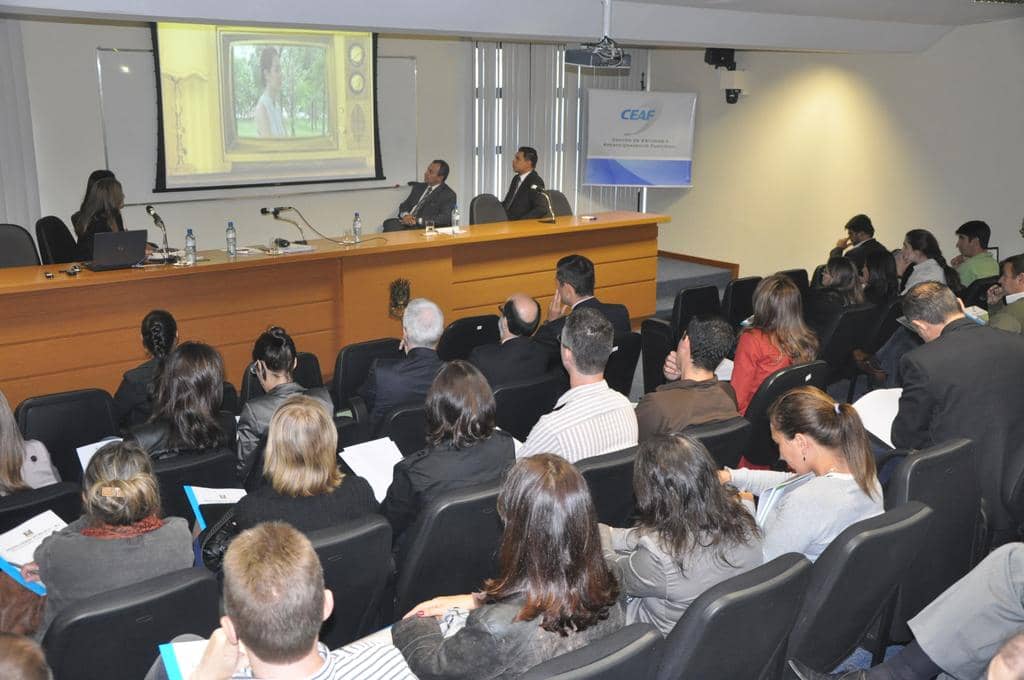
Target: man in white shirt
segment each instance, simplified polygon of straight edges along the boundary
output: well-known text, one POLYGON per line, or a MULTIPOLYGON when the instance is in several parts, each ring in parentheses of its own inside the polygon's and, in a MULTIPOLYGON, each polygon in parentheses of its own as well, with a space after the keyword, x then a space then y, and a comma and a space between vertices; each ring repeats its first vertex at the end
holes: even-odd
POLYGON ((635 413, 627 397, 609 387, 604 379, 604 369, 613 347, 613 333, 611 324, 605 316, 595 309, 583 307, 572 312, 565 322, 561 336, 561 360, 570 378, 570 389, 557 402, 552 412, 541 417, 516 456, 522 457, 542 453, 558 454, 571 462, 635 446, 638 440, 638 428, 635 413))

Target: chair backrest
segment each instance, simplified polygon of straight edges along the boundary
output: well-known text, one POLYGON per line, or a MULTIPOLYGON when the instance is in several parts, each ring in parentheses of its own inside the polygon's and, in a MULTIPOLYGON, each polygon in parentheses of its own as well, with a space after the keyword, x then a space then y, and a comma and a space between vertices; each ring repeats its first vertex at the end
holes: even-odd
POLYGON ((634 623, 623 628, 610 635, 590 643, 577 650, 561 655, 535 666, 519 677, 520 680, 619 680, 626 677, 640 680, 653 677, 664 647, 661 635, 653 626, 645 623, 634 623))
POLYGON ((884 613, 895 594, 896 589, 923 545, 933 513, 925 504, 914 501, 875 517, 855 523, 835 538, 814 564, 804 601, 791 633, 786 654, 816 669, 833 669, 852 652, 881 614, 881 630, 888 631, 891 618, 884 613))
POLYGON ((736 467, 747 449, 753 429, 749 421, 742 417, 738 416, 736 418, 690 426, 680 433, 703 443, 719 467, 736 467))
POLYGON ((818 264, 815 268, 811 276, 810 283, 811 287, 821 287, 823 284, 823 276, 826 269, 826 264, 818 264))
POLYGON ((587 482, 595 507, 599 521, 613 527, 629 527, 635 511, 635 501, 633 491, 633 470, 638 447, 635 446, 615 452, 591 457, 578 461, 575 465, 587 482))
MULTIPOLYGON (((296 357, 296 365, 293 375, 295 382, 307 389, 323 387, 323 377, 318 358, 314 354, 307 352, 297 352, 296 357)), ((252 374, 251 369, 254 362, 250 362, 246 367, 243 374, 240 391, 238 395, 240 407, 250 400, 266 393, 256 376, 252 374)))
POLYGON ((77 245, 75 240, 66 224, 58 217, 51 215, 43 217, 36 222, 35 230, 42 264, 53 264, 73 262, 77 257, 77 245))
POLYGON ((972 568, 976 526, 981 509, 981 495, 976 470, 976 458, 972 442, 968 439, 957 439, 907 455, 896 469, 885 490, 886 508, 894 508, 910 501, 920 501, 933 509, 933 517, 923 547, 900 585, 899 602, 894 620, 893 639, 906 641, 912 637, 905 623, 972 568))
POLYGON ((221 410, 236 415, 240 415, 241 405, 238 391, 232 383, 224 380, 223 387, 223 396, 221 404, 221 410))
POLYGON ((335 649, 367 635, 382 626, 379 616, 392 566, 391 548, 392 534, 390 525, 383 517, 372 515, 367 517, 309 533, 309 538, 320 559, 324 571, 325 587, 331 590, 337 603, 331 616, 323 623, 319 638, 331 649, 335 649))
POLYGON ((721 307, 721 313, 734 327, 738 328, 741 322, 753 314, 753 298, 754 292, 762 277, 756 276, 744 277, 731 280, 726 286, 723 295, 721 307))
POLYGON ((497 553, 504 530, 496 508, 499 486, 495 483, 447 492, 428 505, 401 541, 402 549, 397 558, 397 575, 395 615, 401 617, 417 604, 436 596, 473 592, 479 589, 484 579, 497 574, 497 553))
POLYGON ((411 404, 401 406, 391 411, 381 420, 376 429, 374 438, 390 437, 396 444, 405 457, 423 449, 426 444, 425 404, 411 404))
POLYGON ((213 488, 231 488, 239 486, 235 471, 236 455, 233 449, 225 448, 204 453, 190 454, 186 453, 166 459, 154 461, 153 466, 160 488, 162 509, 165 517, 182 517, 191 524, 194 519, 193 512, 184 492, 185 485, 213 488))
POLYGON ((551 207, 556 216, 569 216, 573 215, 573 210, 567 198, 563 192, 551 189, 546 192, 551 202, 551 207))
POLYGON ((773 677, 775 668, 781 663, 783 650, 805 594, 811 574, 811 563, 798 553, 788 553, 749 571, 722 582, 703 593, 692 603, 667 637, 656 680, 680 680, 686 678, 728 678, 732 680, 755 680, 773 677))
POLYGON ((28 398, 19 404, 15 412, 19 428, 26 439, 36 439, 43 442, 51 455, 51 459, 64 481, 81 482, 83 473, 76 449, 80 446, 93 443, 118 434, 118 429, 113 401, 109 393, 98 389, 85 389, 28 398))
POLYGON ((40 265, 40 259, 31 235, 27 230, 20 226, 14 224, 0 223, 0 268, 7 267, 40 265))
POLYGON ((631 391, 641 348, 641 337, 639 333, 632 332, 618 336, 615 340, 613 350, 608 359, 604 372, 605 380, 611 388, 628 397, 631 391))
POLYGON ((841 312, 827 337, 821 338, 820 358, 829 365, 832 378, 852 367, 852 351, 864 344, 867 338, 867 333, 878 314, 877 308, 869 303, 847 307, 841 312))
POLYGON ((798 288, 802 296, 808 291, 810 286, 808 274, 806 269, 791 269, 787 270, 779 271, 778 274, 786 276, 791 279, 798 288))
POLYGON ((496 422, 499 427, 521 441, 525 441, 529 433, 541 416, 550 412, 554 407, 558 399, 567 388, 564 376, 558 372, 553 371, 546 374, 500 386, 493 392, 496 403, 496 422))
POLYGON ((457 359, 467 359, 474 348, 481 345, 500 343, 500 336, 498 328, 499 317, 495 314, 488 314, 457 319, 448 325, 444 331, 437 346, 438 357, 443 361, 451 361, 457 359))
POLYGON ((6 532, 37 515, 48 510, 53 511, 68 524, 81 516, 81 488, 77 483, 63 482, 43 487, 24 491, 0 498, 0 533, 6 532))
POLYGON ((508 217, 500 200, 492 194, 480 194, 472 199, 470 205, 470 224, 478 224, 507 221, 508 217))
POLYGON ((695 316, 718 315, 722 309, 720 304, 718 288, 714 284, 681 289, 677 294, 674 301, 671 324, 672 332, 672 342, 677 343, 690 320, 695 316))
POLYGON ((651 318, 643 321, 641 325, 641 355, 644 390, 645 394, 653 391, 666 382, 662 369, 666 358, 675 348, 671 326, 662 320, 651 318))
POLYGON ((995 276, 981 278, 975 280, 962 291, 959 297, 963 300, 965 306, 970 306, 975 305, 987 309, 988 307, 986 291, 992 286, 998 283, 999 275, 995 276))
POLYGON ((405 355, 399 348, 400 340, 395 338, 381 338, 352 344, 342 348, 336 358, 332 384, 332 394, 338 407, 342 408, 346 406, 350 397, 355 395, 359 387, 365 382, 374 359, 400 359, 405 355))
POLYGON ((820 359, 813 362, 787 367, 775 372, 766 378, 755 393, 744 416, 752 424, 751 439, 745 457, 750 462, 761 465, 772 465, 778 458, 778 448, 771 439, 768 410, 773 402, 784 393, 794 388, 804 386, 812 386, 825 390, 829 373, 829 365, 820 359))
POLYGON ((900 325, 897 319, 902 315, 902 306, 900 298, 895 298, 882 306, 876 307, 876 316, 864 336, 865 340, 861 349, 871 354, 876 353, 892 335, 900 325))
POLYGON ((192 633, 208 637, 219 624, 219 590, 216 577, 206 570, 189 568, 81 600, 59 613, 45 633, 43 646, 48 662, 58 680, 92 680, 96 678, 143 678, 157 656, 157 646, 185 633, 192 633))

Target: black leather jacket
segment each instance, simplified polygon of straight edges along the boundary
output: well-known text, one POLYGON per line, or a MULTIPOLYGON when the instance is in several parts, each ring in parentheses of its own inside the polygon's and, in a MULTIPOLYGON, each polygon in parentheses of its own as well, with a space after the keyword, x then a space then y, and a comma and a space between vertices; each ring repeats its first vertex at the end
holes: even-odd
MULTIPOLYGON (((166 419, 153 422, 148 422, 131 428, 127 439, 135 441, 148 452, 152 460, 159 460, 173 457, 183 453, 202 453, 206 451, 190 449, 185 450, 171 444, 171 425, 166 419)), ((235 442, 236 421, 233 413, 221 412, 218 416, 218 421, 224 434, 219 446, 210 449, 234 448, 235 442)))
POLYGON ((304 393, 323 402, 333 418, 333 404, 326 388, 315 388, 307 390, 297 383, 291 382, 276 386, 267 393, 246 402, 243 406, 237 428, 237 454, 238 458, 236 469, 240 480, 245 481, 254 462, 253 455, 264 441, 268 430, 271 418, 280 406, 291 396, 304 393))

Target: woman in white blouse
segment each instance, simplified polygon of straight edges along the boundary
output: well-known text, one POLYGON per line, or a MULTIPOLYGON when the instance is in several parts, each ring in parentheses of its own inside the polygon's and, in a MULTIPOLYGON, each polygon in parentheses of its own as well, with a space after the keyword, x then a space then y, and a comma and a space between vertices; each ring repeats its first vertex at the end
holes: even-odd
POLYGON ((0 390, 0 497, 26 490, 38 488, 59 482, 60 478, 51 462, 49 454, 42 442, 23 439, 5 395, 0 390))
POLYGON ((760 524, 764 533, 764 557, 766 561, 788 552, 799 552, 814 561, 837 535, 855 522, 880 514, 884 511, 882 493, 866 433, 859 417, 851 405, 837 403, 818 388, 804 387, 787 392, 770 409, 771 436, 779 447, 781 458, 791 467, 792 473, 743 469, 719 471, 720 480, 763 499, 767 491, 799 475, 809 475, 805 480, 792 483, 762 514, 760 524))
POLYGON ((948 265, 935 238, 929 231, 922 229, 914 229, 907 232, 901 249, 896 257, 897 273, 901 278, 912 264, 913 270, 901 290, 902 295, 919 283, 930 281, 942 283, 950 287, 954 292, 958 292, 961 286, 957 271, 948 265))

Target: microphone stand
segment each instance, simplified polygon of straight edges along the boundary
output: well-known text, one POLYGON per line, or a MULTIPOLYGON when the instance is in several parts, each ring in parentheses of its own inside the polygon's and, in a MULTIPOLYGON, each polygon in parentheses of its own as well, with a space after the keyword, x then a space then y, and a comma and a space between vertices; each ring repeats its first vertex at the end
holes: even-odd
POLYGON ((555 224, 557 220, 556 218, 550 198, 546 190, 542 189, 538 189, 538 192, 544 196, 546 200, 549 210, 549 214, 551 216, 538 220, 543 223, 555 224))
POLYGON ((170 251, 168 241, 167 231, 162 219, 155 212, 152 216, 155 225, 161 229, 163 245, 161 251, 164 257, 164 264, 174 264, 177 260, 177 258, 170 255, 170 251))
POLYGON ((290 223, 298 229, 300 234, 300 240, 293 241, 294 243, 304 245, 309 244, 302 228, 297 222, 287 218, 281 217, 276 211, 273 215, 274 220, 284 221, 290 223))

